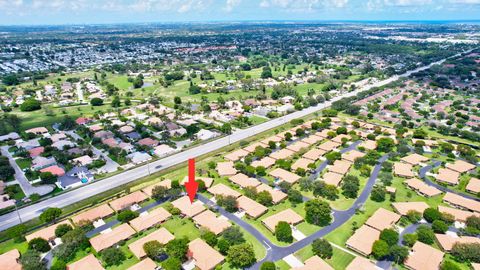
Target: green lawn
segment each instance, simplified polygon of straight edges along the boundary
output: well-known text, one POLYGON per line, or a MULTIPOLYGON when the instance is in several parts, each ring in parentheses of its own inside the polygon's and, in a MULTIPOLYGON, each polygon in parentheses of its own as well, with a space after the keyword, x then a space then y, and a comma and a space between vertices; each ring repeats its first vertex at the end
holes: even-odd
MULTIPOLYGON (((334 269, 338 270, 342 270, 346 268, 351 262, 354 258, 354 256, 342 250, 335 247, 333 249, 333 254, 332 258, 324 260, 334 268, 334 269)), ((304 261, 313 256, 314 256, 313 252, 311 248, 311 245, 310 245, 296 252, 295 254, 300 260, 304 261)))
POLYGON ((16 159, 15 161, 20 168, 21 169, 23 170, 31 167, 32 161, 30 158, 18 158, 20 159, 16 159))

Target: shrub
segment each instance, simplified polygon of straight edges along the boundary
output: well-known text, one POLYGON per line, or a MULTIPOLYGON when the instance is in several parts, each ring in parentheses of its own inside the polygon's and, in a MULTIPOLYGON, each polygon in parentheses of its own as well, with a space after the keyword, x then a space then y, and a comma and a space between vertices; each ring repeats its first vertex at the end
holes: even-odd
POLYGON ((322 238, 320 239, 315 239, 312 243, 312 250, 314 254, 322 258, 323 259, 328 259, 332 257, 333 255, 333 249, 330 243, 326 240, 322 238))
POLYGON ((50 251, 50 249, 51 249, 49 244, 48 241, 42 238, 35 238, 30 241, 29 240, 28 247, 29 249, 37 251, 41 253, 44 253, 50 251))

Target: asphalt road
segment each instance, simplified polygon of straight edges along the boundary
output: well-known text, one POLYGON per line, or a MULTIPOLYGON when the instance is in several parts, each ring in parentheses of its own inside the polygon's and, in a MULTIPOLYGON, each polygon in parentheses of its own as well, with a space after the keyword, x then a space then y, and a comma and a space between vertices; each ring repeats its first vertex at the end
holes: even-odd
POLYGON ((256 135, 263 132, 277 127, 288 122, 293 119, 297 119, 321 110, 332 105, 331 103, 342 98, 353 96, 360 92, 388 84, 401 78, 410 76, 413 73, 427 69, 433 65, 443 63, 444 59, 402 74, 393 76, 387 79, 358 89, 335 98, 322 104, 289 114, 246 129, 237 131, 231 135, 217 139, 213 141, 184 151, 139 167, 134 168, 116 175, 71 191, 39 202, 35 204, 19 209, 18 214, 15 212, 8 213, 0 217, 0 231, 7 229, 20 223, 18 215, 20 215, 23 222, 36 218, 47 208, 52 207, 62 208, 90 197, 107 191, 113 188, 124 185, 155 172, 186 162, 190 158, 197 157, 223 148, 231 144, 256 135))

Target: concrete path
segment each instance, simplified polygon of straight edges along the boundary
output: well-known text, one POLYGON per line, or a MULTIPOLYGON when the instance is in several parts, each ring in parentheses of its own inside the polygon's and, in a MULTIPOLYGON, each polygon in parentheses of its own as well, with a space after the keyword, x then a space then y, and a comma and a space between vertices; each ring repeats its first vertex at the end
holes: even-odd
POLYGON ((2 155, 8 157, 10 165, 12 166, 15 171, 15 175, 14 176, 16 180, 20 186, 27 198, 31 195, 36 193, 42 196, 47 194, 53 191, 54 187, 50 185, 44 185, 34 186, 29 182, 24 173, 15 161, 12 155, 8 150, 8 146, 2 146, 0 149, 2 155))

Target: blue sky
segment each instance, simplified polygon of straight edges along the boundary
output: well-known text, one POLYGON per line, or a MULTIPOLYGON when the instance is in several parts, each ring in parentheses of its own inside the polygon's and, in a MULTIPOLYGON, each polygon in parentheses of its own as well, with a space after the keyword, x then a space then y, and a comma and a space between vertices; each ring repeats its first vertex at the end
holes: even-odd
POLYGON ((0 25, 50 24, 74 24, 107 23, 169 22, 182 21, 280 20, 480 20, 480 0, 103 0, 0 0, 0 25))

